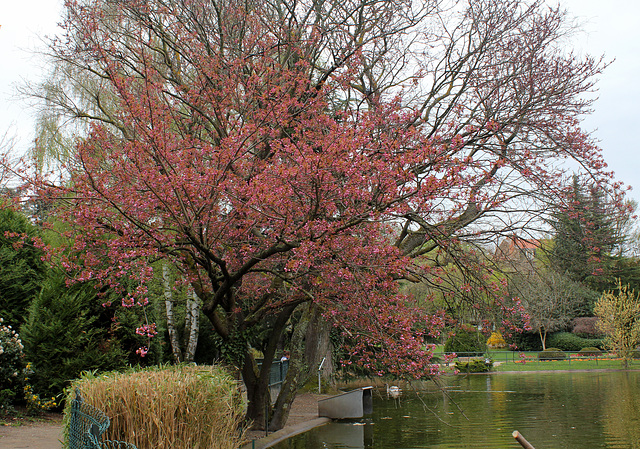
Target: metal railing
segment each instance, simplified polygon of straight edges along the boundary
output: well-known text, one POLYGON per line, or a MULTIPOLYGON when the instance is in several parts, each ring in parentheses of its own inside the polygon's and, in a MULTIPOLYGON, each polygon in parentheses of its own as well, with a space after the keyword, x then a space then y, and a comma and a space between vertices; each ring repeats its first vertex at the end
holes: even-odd
MULTIPOLYGON (((283 383, 287 373, 289 365, 289 359, 283 360, 274 360, 271 365, 269 376, 269 387, 275 386, 279 386, 283 383)), ((259 359, 257 362, 258 367, 262 367, 263 360, 259 359)))

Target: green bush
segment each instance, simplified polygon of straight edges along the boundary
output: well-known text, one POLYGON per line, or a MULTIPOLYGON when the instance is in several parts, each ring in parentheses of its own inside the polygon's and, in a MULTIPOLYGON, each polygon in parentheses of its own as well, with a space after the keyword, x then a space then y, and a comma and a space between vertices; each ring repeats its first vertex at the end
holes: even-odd
POLYGON ((561 350, 557 348, 547 348, 547 349, 538 353, 538 360, 564 360, 567 358, 567 354, 561 350))
POLYGON ((457 329, 454 336, 453 334, 445 343, 443 352, 450 353, 454 352, 460 355, 467 356, 477 356, 482 355, 487 351, 486 340, 483 334, 479 332, 465 329, 457 329))
POLYGON ((585 347, 587 348, 582 348, 578 353, 579 355, 588 356, 599 356, 603 354, 603 352, 599 349, 595 347, 585 347))
POLYGON ((61 395, 72 379, 77 378, 83 371, 90 370, 106 371, 125 366, 126 357, 112 327, 112 314, 102 307, 99 300, 96 296, 97 292, 91 284, 73 284, 67 287, 63 275, 59 273, 50 277, 45 283, 41 292, 33 301, 29 310, 29 317, 22 329, 22 336, 25 347, 25 353, 32 366, 33 373, 29 377, 35 392, 47 398, 61 395))
POLYGON ((489 372, 493 367, 493 360, 486 358, 480 358, 467 361, 456 361, 455 364, 456 369, 462 373, 476 373, 489 372))
POLYGON ((23 214, 7 208, 0 205, 0 315, 4 320, 5 325, 10 325, 17 330, 24 322, 27 316, 27 310, 32 299, 39 291, 47 270, 42 259, 42 251, 34 246, 34 238, 38 237, 38 230, 23 214))
POLYGON ((542 346, 540 337, 538 333, 532 332, 514 332, 510 337, 506 338, 507 343, 511 345, 515 345, 514 350, 519 351, 538 351, 542 350, 542 346))
MULTIPOLYGON (((103 411, 111 420, 111 424, 105 435, 106 439, 123 441, 134 444, 138 449, 165 448, 207 448, 236 449, 241 446, 243 436, 239 430, 244 411, 240 394, 236 382, 224 369, 214 366, 177 365, 131 370, 123 373, 112 372, 97 376, 86 373, 84 377, 74 382, 69 394, 78 388, 87 403, 103 411)), ((67 427, 71 401, 68 399, 65 417, 67 427)))
POLYGON ((591 347, 602 348, 603 340, 598 338, 582 338, 575 334, 567 332, 559 332, 550 335, 547 340, 547 345, 558 348, 564 351, 574 352, 586 347, 591 347))

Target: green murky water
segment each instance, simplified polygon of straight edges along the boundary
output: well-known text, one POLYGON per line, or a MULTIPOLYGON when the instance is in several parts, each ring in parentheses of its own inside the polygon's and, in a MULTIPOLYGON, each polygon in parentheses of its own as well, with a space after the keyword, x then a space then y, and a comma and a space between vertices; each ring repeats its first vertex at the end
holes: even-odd
POLYGON ((401 449, 420 448, 455 449, 466 448, 520 448, 511 435, 517 429, 538 449, 640 448, 640 372, 581 372, 557 373, 478 375, 448 380, 447 394, 427 387, 416 392, 405 386, 400 402, 386 397, 386 391, 374 392, 374 414, 358 422, 336 422, 317 428, 276 445, 275 449, 326 449, 349 448, 401 449))

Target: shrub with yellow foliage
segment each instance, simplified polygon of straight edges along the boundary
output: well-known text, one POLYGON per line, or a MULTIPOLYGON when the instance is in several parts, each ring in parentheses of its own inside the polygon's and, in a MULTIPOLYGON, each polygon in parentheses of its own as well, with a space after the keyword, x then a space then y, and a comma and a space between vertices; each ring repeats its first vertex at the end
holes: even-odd
POLYGON ((492 349, 503 348, 507 347, 507 344, 500 332, 492 332, 492 334, 491 335, 487 341, 487 346, 492 349))

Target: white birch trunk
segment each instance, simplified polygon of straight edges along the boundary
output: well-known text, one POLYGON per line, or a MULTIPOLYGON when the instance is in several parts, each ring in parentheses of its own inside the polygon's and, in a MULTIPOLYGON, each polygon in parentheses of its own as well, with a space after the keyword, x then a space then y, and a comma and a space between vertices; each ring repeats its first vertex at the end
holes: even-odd
POLYGON ((189 363, 194 361, 195 353, 197 346, 199 334, 200 302, 196 292, 192 290, 188 298, 187 303, 185 330, 185 334, 189 335, 186 351, 184 357, 184 361, 189 363))
POLYGON ((183 357, 181 347, 175 325, 174 313, 173 309, 174 303, 174 298, 171 290, 169 269, 167 265, 163 263, 163 270, 162 274, 164 291, 165 304, 167 320, 167 327, 173 356, 176 363, 179 363, 183 361, 183 357))

